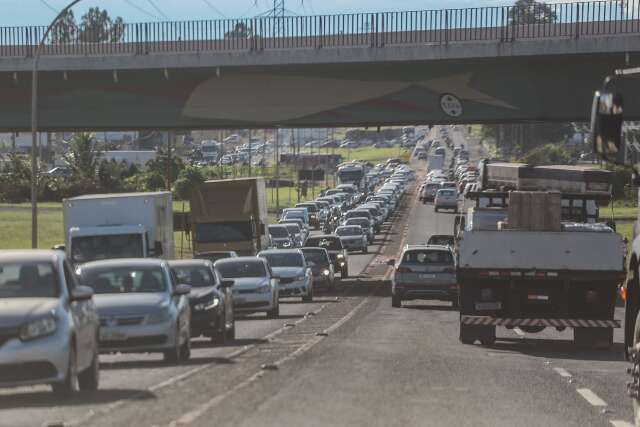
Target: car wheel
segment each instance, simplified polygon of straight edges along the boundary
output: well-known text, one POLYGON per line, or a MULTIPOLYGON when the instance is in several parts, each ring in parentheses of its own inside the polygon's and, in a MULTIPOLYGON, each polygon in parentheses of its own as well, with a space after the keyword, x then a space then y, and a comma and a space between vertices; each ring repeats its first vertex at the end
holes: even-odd
POLYGON ((230 342, 235 340, 236 339, 235 326, 235 319, 234 321, 231 328, 230 329, 226 331, 226 340, 230 342))
POLYGON ((309 303, 313 302, 313 289, 310 289, 307 295, 303 296, 302 298, 302 302, 305 303, 309 303))
POLYGON ((434 207, 434 211, 437 212, 438 212, 438 208, 436 207, 434 207))
MULTIPOLYGON (((179 326, 176 332, 176 341, 175 347, 169 350, 165 350, 163 353, 163 358, 166 363, 175 364, 182 360, 182 352, 184 345, 180 345, 179 340, 179 326)), ((186 340, 189 341, 191 340, 186 340)))
POLYGON ((277 319, 279 316, 279 303, 276 302, 276 303, 275 307, 271 310, 267 312, 267 318, 270 319, 277 319))
POLYGON ((393 295, 392 296, 392 307, 397 308, 401 308, 402 306, 402 300, 399 296, 393 295))
POLYGON ((99 385, 99 379, 100 375, 99 370, 99 358, 98 351, 96 350, 90 367, 83 372, 78 375, 79 389, 83 391, 94 391, 98 389, 99 385))
POLYGON ((341 273, 341 279, 345 279, 349 277, 348 268, 345 266, 341 273))
POLYGON ((226 334, 225 323, 223 320, 222 326, 223 324, 222 330, 216 329, 212 331, 211 340, 213 344, 216 344, 221 345, 225 344, 226 338, 226 334))
POLYGON ((52 389, 54 393, 64 396, 71 396, 77 393, 79 389, 77 365, 77 358, 76 354, 75 343, 72 341, 69 355, 68 364, 66 375, 62 382, 54 383, 52 385, 52 389))
POLYGON ((190 336, 189 336, 180 348, 179 355, 178 354, 179 361, 184 362, 189 360, 191 355, 191 340, 190 336))
POLYGON ((363 253, 366 254, 368 253, 368 245, 365 245, 362 250, 363 253))
MULTIPOLYGON (((629 391, 633 391, 637 392, 640 387, 640 353, 638 350, 640 342, 640 311, 635 320, 633 339, 633 347, 630 353, 631 357, 632 366, 631 370, 632 380, 629 391)), ((636 394, 633 398, 634 420, 636 426, 640 425, 640 396, 636 394)))

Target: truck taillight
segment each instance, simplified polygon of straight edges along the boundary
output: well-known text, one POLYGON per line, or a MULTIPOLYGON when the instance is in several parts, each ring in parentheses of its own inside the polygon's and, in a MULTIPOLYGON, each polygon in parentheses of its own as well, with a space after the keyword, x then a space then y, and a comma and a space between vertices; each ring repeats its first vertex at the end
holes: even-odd
POLYGON ((627 290, 626 286, 621 286, 619 289, 619 295, 622 301, 626 301, 627 297, 627 290))
POLYGON ((402 266, 399 266, 396 270, 396 272, 401 273, 412 273, 412 270, 410 268, 402 266))

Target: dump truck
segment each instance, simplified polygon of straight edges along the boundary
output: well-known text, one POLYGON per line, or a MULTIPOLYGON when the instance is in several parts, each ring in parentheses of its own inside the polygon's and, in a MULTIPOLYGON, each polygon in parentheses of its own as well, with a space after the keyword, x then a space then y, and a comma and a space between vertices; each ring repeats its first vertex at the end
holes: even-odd
POLYGON ((216 180, 207 181, 197 186, 191 194, 189 218, 194 254, 213 251, 234 251, 242 256, 255 254, 269 245, 269 238, 266 232, 267 218, 267 207, 265 182, 263 178, 245 178, 241 179, 216 180))
POLYGON ((100 259, 160 257, 166 259, 174 259, 172 196, 171 192, 150 192, 148 193, 134 193, 85 195, 63 200, 63 206, 65 249, 69 258, 75 265, 100 259))
POLYGON ((496 178, 498 169, 484 168, 484 190, 468 193, 473 204, 462 219, 457 244, 458 276, 460 295, 460 341, 469 345, 477 340, 488 346, 495 341, 497 326, 520 329, 529 333, 539 332, 547 328, 564 329, 573 327, 574 341, 580 348, 598 348, 612 346, 614 329, 621 325, 614 317, 618 285, 624 278, 624 245, 621 237, 608 225, 600 221, 598 208, 609 203, 610 191, 572 191, 587 188, 593 174, 597 175, 598 188, 610 188, 612 173, 605 170, 601 173, 564 166, 536 167, 525 165, 500 165, 500 172, 510 171, 507 177, 508 185, 501 185, 504 177, 496 178))

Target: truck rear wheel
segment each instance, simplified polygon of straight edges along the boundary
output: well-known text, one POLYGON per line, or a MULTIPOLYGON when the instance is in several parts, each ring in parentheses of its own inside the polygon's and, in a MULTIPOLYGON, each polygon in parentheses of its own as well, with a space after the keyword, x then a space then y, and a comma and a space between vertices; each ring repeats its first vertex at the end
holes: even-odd
POLYGON ((574 342, 577 347, 581 349, 590 350, 598 349, 603 350, 609 349, 613 344, 613 328, 574 328, 574 342))
POLYGON ((459 339, 464 344, 474 344, 476 340, 479 340, 482 345, 486 346, 493 345, 496 339, 496 327, 491 325, 470 325, 460 324, 460 334, 459 339))

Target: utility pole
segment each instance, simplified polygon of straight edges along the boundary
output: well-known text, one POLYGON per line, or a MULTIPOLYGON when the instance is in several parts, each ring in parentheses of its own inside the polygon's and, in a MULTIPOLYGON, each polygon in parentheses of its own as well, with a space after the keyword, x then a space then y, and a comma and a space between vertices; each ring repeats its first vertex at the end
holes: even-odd
POLYGON ((249 177, 253 176, 252 175, 252 133, 250 128, 249 130, 249 177))
POLYGON ((166 182, 167 191, 171 191, 172 177, 171 178, 172 166, 172 140, 175 134, 175 131, 167 131, 167 158, 166 173, 167 177, 166 182))
POLYGON ((275 151, 274 149, 275 154, 276 186, 276 211, 280 214, 279 194, 280 180, 279 182, 280 177, 279 172, 279 132, 277 127, 275 130, 275 151))

